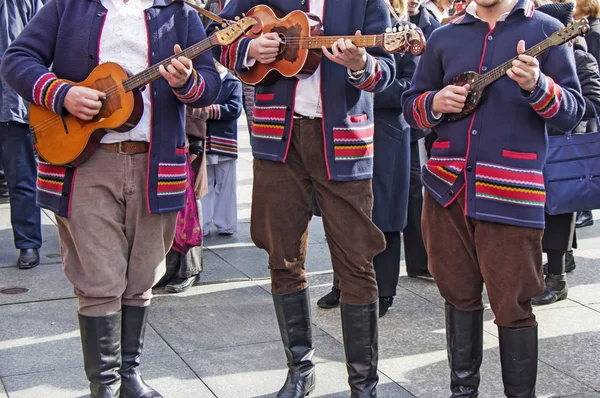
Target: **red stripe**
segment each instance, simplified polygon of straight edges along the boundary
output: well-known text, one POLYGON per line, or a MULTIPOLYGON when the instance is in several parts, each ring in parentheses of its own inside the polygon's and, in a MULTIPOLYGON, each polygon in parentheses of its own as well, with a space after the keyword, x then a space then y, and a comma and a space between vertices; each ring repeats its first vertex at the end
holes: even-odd
POLYGON ((167 192, 171 192, 182 191, 186 189, 187 185, 187 181, 183 181, 179 183, 170 184, 172 183, 167 184, 159 182, 158 187, 158 192, 163 193, 167 192))
POLYGON ((478 194, 484 194, 496 196, 505 198, 509 199, 530 201, 541 202, 545 202, 545 198, 546 196, 544 192, 534 193, 517 191, 506 189, 502 189, 495 187, 478 184, 476 186, 476 190, 478 194))
POLYGON ((58 174, 64 177, 66 173, 66 168, 62 167, 40 163, 38 165, 38 172, 41 174, 58 174))
POLYGON ((225 139, 217 137, 212 136, 210 139, 212 142, 226 144, 233 145, 237 145, 237 141, 233 139, 225 139))
POLYGON ((371 127, 363 129, 349 130, 334 130, 333 132, 334 140, 350 140, 357 139, 372 138, 374 134, 374 129, 371 125, 371 127))
POLYGON ((42 90, 45 85, 49 80, 56 79, 56 76, 53 74, 49 74, 45 77, 43 77, 41 81, 39 81, 35 88, 35 101, 40 105, 44 105, 44 99, 42 98, 42 94, 43 94, 42 90))
POLYGON ((516 172, 512 171, 493 168, 478 165, 476 168, 476 173, 478 177, 489 177, 505 179, 510 180, 514 180, 518 182, 529 183, 544 184, 544 179, 542 174, 534 173, 530 173, 516 172))
POLYGON ((37 187, 43 189, 59 193, 62 193, 62 189, 64 184, 63 182, 52 183, 38 179, 37 180, 37 184, 36 182, 37 187))
POLYGON ((463 167, 465 162, 462 160, 450 160, 448 161, 440 160, 436 158, 431 158, 427 163, 428 163, 428 165, 436 167, 439 166, 441 167, 454 166, 460 169, 463 167))
POLYGON ((159 166, 158 170, 158 174, 161 175, 181 175, 186 173, 186 169, 185 165, 181 165, 183 166, 168 167, 170 166, 159 166))
POLYGON ((284 133, 284 127, 283 125, 274 127, 266 127, 262 126, 259 124, 253 124, 252 128, 252 132, 255 134, 266 135, 272 136, 283 137, 284 133))
POLYGON ((264 94, 256 94, 256 100, 259 101, 269 101, 274 99, 275 94, 273 93, 266 94, 262 93, 264 94))
POLYGON ((433 148, 442 149, 446 149, 450 148, 450 141, 435 141, 433 144, 433 148))
POLYGON ((506 150, 502 150, 502 156, 509 158, 527 160, 536 160, 539 158, 538 157, 537 153, 533 153, 517 152, 506 150))
POLYGON ((286 115, 286 111, 284 107, 284 109, 266 109, 257 107, 254 111, 253 116, 256 118, 266 118, 264 119, 271 118, 284 119, 286 115))

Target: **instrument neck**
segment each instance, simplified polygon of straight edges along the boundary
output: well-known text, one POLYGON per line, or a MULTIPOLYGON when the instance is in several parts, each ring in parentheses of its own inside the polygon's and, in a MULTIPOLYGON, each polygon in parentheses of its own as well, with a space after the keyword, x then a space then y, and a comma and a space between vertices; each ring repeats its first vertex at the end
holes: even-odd
POLYGON ((327 36, 301 37, 299 47, 307 49, 321 49, 322 46, 329 48, 337 41, 340 39, 350 40, 356 47, 374 47, 383 45, 383 35, 366 35, 364 36, 327 36))
MULTIPOLYGON (((519 57, 513 57, 513 58, 499 66, 488 72, 482 75, 477 83, 480 88, 486 87, 505 75, 508 70, 512 67, 512 62, 519 57)), ((526 50, 524 54, 528 55, 532 57, 536 57, 542 53, 547 49, 555 44, 550 36, 544 40, 533 47, 526 50)))
POLYGON ((154 65, 143 71, 135 75, 130 77, 123 81, 123 86, 126 92, 132 91, 142 87, 161 77, 159 70, 159 66, 161 65, 166 68, 170 64, 173 59, 183 56, 189 59, 193 59, 218 44, 213 35, 191 46, 179 53, 175 54, 159 63, 154 65))

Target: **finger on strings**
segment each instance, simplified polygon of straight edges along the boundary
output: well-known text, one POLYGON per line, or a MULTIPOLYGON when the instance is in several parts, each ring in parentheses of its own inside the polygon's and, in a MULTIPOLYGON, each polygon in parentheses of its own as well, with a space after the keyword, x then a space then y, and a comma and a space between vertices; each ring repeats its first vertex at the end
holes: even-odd
POLYGON ((101 102, 96 100, 85 99, 82 101, 82 105, 88 108, 93 109, 99 109, 102 107, 102 103, 101 102))

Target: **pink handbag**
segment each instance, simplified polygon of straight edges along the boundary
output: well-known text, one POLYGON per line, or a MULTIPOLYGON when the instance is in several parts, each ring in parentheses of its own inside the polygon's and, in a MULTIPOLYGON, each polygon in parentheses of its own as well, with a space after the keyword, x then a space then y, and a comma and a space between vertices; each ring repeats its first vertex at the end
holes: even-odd
POLYGON ((186 254, 193 247, 201 246, 203 237, 201 226, 199 220, 198 209, 194 189, 195 173, 191 166, 189 153, 187 156, 186 169, 187 179, 185 195, 185 207, 178 212, 176 230, 172 249, 182 254, 186 254))

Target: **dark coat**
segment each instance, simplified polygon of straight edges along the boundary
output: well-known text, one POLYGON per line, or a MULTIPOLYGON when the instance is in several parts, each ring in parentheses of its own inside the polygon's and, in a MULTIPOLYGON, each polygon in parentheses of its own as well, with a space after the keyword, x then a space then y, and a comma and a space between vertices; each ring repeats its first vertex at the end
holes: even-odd
POLYGON ((588 19, 590 26, 590 32, 585 36, 588 48, 588 52, 597 60, 595 61, 600 63, 600 20, 596 18, 590 17, 588 19))
POLYGON ((412 77, 416 68, 418 58, 407 52, 405 55, 395 54, 396 70, 396 75, 392 85, 379 94, 375 94, 374 105, 375 124, 374 147, 375 152, 374 161, 373 189, 374 195, 373 220, 377 227, 384 232, 392 232, 404 230, 407 221, 408 195, 410 176, 410 127, 402 116, 401 96, 410 86, 412 77))
POLYGON ((240 81, 229 72, 222 81, 222 88, 214 104, 207 108, 209 113, 207 124, 207 154, 213 154, 222 155, 234 158, 238 158, 238 134, 237 121, 242 112, 242 85, 240 81))

